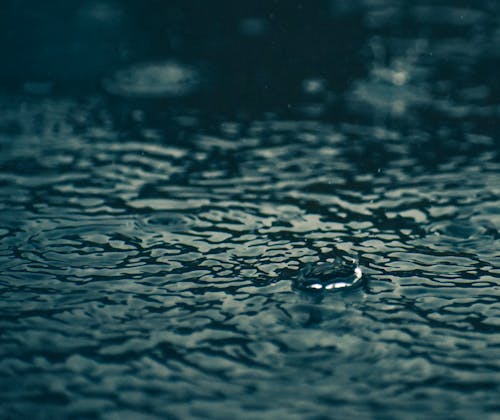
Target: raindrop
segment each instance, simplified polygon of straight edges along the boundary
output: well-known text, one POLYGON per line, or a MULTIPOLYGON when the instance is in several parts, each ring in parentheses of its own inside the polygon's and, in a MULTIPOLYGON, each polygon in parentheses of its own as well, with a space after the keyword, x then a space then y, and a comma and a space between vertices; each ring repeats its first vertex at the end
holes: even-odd
POLYGON ((325 79, 319 78, 309 78, 302 81, 302 88, 305 94, 315 95, 320 94, 324 92, 326 88, 326 83, 325 79))
POLYGON ((363 280, 362 271, 356 259, 343 259, 339 257, 332 263, 327 262, 316 264, 307 264, 299 273, 294 282, 294 287, 299 290, 317 292, 330 292, 355 288, 361 285, 363 280))
POLYGON ((193 93, 200 85, 201 79, 199 70, 193 66, 188 65, 172 60, 160 62, 139 63, 118 71, 110 78, 105 80, 103 84, 105 89, 112 94, 129 97, 145 98, 160 97, 175 97, 184 96, 193 93))

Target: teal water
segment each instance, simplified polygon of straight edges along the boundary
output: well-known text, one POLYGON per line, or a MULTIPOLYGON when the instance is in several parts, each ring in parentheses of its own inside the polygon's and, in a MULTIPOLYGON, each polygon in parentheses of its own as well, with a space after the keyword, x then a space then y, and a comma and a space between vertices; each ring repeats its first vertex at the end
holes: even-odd
MULTIPOLYGON (((185 39, 190 56, 143 54, 82 82, 68 67, 70 83, 60 76, 11 75, 0 96, 0 418, 291 418, 497 418, 500 414, 500 242, 499 86, 496 77, 500 28, 494 3, 439 5, 366 1, 352 6, 341 1, 328 3, 329 19, 350 19, 360 23, 360 35, 346 35, 355 47, 348 57, 339 45, 332 64, 322 50, 314 67, 295 36, 282 49, 298 49, 299 70, 286 74, 281 57, 266 56, 254 64, 222 57, 207 58, 185 39), (326 285, 325 273, 347 281, 354 266, 337 270, 335 258, 356 258, 364 276, 356 288, 311 290, 299 286, 313 278, 326 285), (246 83, 247 76, 230 72, 247 64, 260 76, 246 83), (344 69, 332 73, 335 63, 352 72, 341 84, 344 69)), ((236 19, 233 26, 252 55, 273 30, 273 20, 256 10, 251 17, 236 19)), ((121 22, 134 11, 104 2, 79 2, 80 18, 121 22)), ((222 42, 215 27, 205 43, 222 42)), ((50 39, 41 54, 61 45, 50 39)), ((308 8, 303 18, 316 23, 308 8)), ((316 39, 306 29, 304 42, 316 39)))

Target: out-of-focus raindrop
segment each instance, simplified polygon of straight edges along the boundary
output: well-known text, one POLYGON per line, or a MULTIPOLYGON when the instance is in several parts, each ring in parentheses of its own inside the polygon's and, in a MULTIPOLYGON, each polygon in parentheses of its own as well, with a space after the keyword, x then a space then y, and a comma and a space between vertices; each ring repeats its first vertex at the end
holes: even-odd
POLYGON ((171 60, 167 61, 157 62, 139 63, 118 71, 110 78, 105 80, 103 84, 105 89, 110 93, 121 96, 142 98, 165 97, 175 97, 188 95, 196 91, 199 87, 201 83, 200 71, 195 67, 171 60))
POLYGON ((326 83, 325 79, 321 78, 307 78, 302 81, 302 89, 306 94, 315 95, 319 94, 324 92, 326 88, 326 83))

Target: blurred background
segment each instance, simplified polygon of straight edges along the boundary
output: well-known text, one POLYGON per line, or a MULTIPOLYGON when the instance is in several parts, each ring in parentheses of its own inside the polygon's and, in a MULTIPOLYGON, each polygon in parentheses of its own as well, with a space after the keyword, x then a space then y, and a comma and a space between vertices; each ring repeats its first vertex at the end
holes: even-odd
POLYGON ((0 5, 1 43, 4 59, 0 71, 0 86, 4 89, 39 94, 106 92, 111 95, 140 98, 186 98, 210 109, 263 109, 267 103, 284 106, 293 102, 310 102, 309 111, 322 114, 341 100, 341 95, 350 89, 357 99, 370 107, 399 107, 421 105, 433 94, 435 100, 480 100, 498 96, 499 82, 495 76, 499 60, 498 3, 490 0, 468 1, 394 1, 390 0, 238 1, 196 1, 80 0, 43 2, 6 0, 0 5))
POLYGON ((81 0, 41 2, 39 1, 2 1, 0 17, 2 28, 1 46, 6 58, 0 70, 1 86, 13 89, 23 88, 31 92, 85 92, 98 90, 102 87, 113 93, 135 96, 182 96, 203 91, 212 106, 227 102, 260 106, 263 102, 276 101, 284 102, 300 93, 301 89, 316 92, 325 88, 325 82, 332 89, 345 89, 349 82, 366 72, 365 57, 360 51, 367 35, 363 26, 366 10, 362 1, 238 1, 136 1, 81 0))

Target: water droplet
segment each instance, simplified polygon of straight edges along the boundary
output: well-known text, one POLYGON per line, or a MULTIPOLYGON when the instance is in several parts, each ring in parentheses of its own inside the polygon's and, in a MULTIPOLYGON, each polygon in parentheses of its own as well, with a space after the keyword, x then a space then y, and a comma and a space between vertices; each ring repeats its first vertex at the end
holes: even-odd
POLYGON ((118 71, 109 79, 106 79, 103 84, 105 89, 110 93, 122 96, 143 98, 160 97, 175 97, 187 95, 192 93, 200 86, 201 80, 200 72, 195 67, 171 60, 170 61, 147 63, 139 63, 118 71))
POLYGON ((309 78, 302 81, 302 88, 304 92, 304 93, 308 94, 313 95, 319 94, 324 92, 326 88, 326 83, 325 79, 319 78, 309 78))
POLYGON ((294 287, 299 290, 316 292, 325 291, 332 291, 352 289, 362 284, 363 277, 361 268, 358 264, 356 259, 347 259, 337 258, 334 263, 330 263, 308 264, 301 270, 294 282, 294 287))

